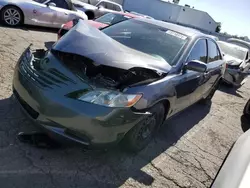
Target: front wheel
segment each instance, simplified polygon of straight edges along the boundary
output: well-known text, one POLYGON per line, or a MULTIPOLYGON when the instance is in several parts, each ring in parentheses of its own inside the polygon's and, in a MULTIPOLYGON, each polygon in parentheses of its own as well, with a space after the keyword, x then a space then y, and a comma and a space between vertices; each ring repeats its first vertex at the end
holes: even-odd
POLYGON ((23 20, 23 15, 21 11, 17 7, 11 6, 10 6, 3 8, 3 10, 1 12, 1 20, 7 25, 12 26, 16 26, 21 24, 23 20))
POLYGON ((133 152, 137 152, 145 148, 149 143, 152 139, 155 133, 158 128, 163 123, 165 116, 165 108, 163 104, 159 103, 150 109, 149 112, 152 114, 145 118, 132 128, 125 136, 122 142, 123 146, 128 150, 133 152))

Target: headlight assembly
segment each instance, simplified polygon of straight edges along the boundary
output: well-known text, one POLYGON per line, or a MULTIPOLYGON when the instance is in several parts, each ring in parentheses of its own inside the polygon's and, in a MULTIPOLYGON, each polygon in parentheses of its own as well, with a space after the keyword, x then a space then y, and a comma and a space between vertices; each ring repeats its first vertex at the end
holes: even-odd
POLYGON ((69 94, 70 97, 74 96, 73 98, 86 102, 87 102, 104 106, 111 107, 130 107, 136 104, 142 96, 141 94, 124 94, 116 91, 100 90, 93 90, 95 91, 90 91, 84 92, 81 94, 69 94))

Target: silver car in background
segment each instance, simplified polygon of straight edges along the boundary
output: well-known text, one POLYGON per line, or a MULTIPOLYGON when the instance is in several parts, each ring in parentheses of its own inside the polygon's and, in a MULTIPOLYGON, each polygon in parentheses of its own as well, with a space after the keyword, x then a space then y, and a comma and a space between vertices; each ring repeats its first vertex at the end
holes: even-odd
POLYGON ((248 131, 242 135, 240 137, 236 142, 229 152, 223 163, 221 168, 216 176, 215 180, 211 186, 211 188, 249 188, 250 186, 250 154, 249 150, 250 144, 250 130, 248 131))
POLYGON ((87 17, 85 13, 81 11, 76 9, 70 0, 0 0, 0 17, 1 21, 10 26, 16 26, 22 24, 34 25, 43 26, 47 27, 60 28, 62 24, 74 19, 82 19, 87 20, 87 17))
POLYGON ((249 53, 248 49, 242 47, 235 44, 230 43, 222 41, 217 41, 218 44, 224 54, 224 59, 226 60, 227 64, 227 68, 224 75, 224 81, 229 84, 238 87, 242 86, 245 82, 249 73, 250 64, 249 53))
POLYGON ((76 8, 82 11, 87 15, 89 20, 95 19, 100 17, 101 16, 105 15, 106 13, 115 12, 124 12, 124 11, 121 5, 112 1, 106 0, 100 0, 97 4, 93 5, 86 3, 85 3, 81 0, 72 0, 72 2, 76 8))

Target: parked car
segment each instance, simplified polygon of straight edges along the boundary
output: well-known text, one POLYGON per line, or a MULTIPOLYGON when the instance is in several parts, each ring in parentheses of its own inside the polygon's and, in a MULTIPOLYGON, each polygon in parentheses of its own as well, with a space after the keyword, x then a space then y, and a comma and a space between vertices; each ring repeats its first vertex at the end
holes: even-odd
POLYGON ((216 176, 215 180, 211 186, 211 188, 247 188, 249 187, 249 183, 250 173, 249 175, 250 167, 250 154, 249 150, 250 144, 250 130, 248 131, 242 135, 240 137, 233 146, 230 150, 221 167, 219 171, 216 176))
POLYGON ((242 86, 245 83, 250 72, 249 73, 250 64, 249 53, 248 49, 241 47, 237 45, 222 41, 217 41, 217 42, 221 49, 224 54, 224 58, 227 62, 227 66, 225 74, 223 78, 224 81, 229 84, 238 87, 242 86))
POLYGON ((82 19, 88 19, 85 13, 79 10, 75 9, 74 5, 72 4, 70 0, 0 0, 0 17, 2 21, 6 24, 10 26, 16 26, 22 24, 34 25, 43 26, 47 27, 60 28, 62 24, 77 18, 82 19))
MULTIPOLYGON (((100 17, 95 20, 88 20, 88 23, 93 26, 97 28, 97 29, 101 29, 110 25, 114 25, 115 24, 129 19, 134 18, 141 17, 136 15, 128 13, 121 13, 123 12, 117 13, 119 12, 115 13, 115 12, 113 13, 108 13, 100 17)), ((70 21, 65 24, 62 25, 60 30, 58 32, 58 40, 65 34, 74 26, 78 23, 78 20, 76 19, 71 21, 70 21)))
POLYGON ((77 7, 77 9, 84 11, 90 20, 97 18, 107 13, 112 12, 124 12, 124 11, 121 5, 112 1, 106 0, 101 0, 95 5, 88 4, 80 1, 81 0, 73 0, 73 4, 77 7))
POLYGON ((105 28, 100 31, 81 20, 61 39, 54 45, 50 51, 44 52, 40 50, 33 52, 28 47, 20 58, 14 71, 13 86, 13 94, 30 117, 49 131, 91 147, 100 146, 121 142, 127 149, 138 151, 144 148, 150 141, 155 133, 164 121, 198 101, 207 102, 211 101, 219 82, 225 70, 225 63, 216 42, 208 36, 189 28, 184 27, 173 24, 155 20, 138 18, 127 20, 105 28))
POLYGON ((250 42, 247 42, 239 39, 233 38, 229 38, 227 41, 227 42, 235 44, 242 47, 247 48, 250 52, 250 42))

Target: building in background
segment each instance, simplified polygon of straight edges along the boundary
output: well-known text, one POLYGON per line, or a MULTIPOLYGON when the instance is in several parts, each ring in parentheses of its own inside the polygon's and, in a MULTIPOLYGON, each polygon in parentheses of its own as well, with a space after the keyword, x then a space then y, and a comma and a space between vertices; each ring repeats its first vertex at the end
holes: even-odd
POLYGON ((179 24, 198 29, 204 31, 211 32, 215 32, 216 28, 218 24, 217 23, 208 13, 203 11, 197 10, 189 6, 190 5, 183 6, 176 4, 180 1, 176 0, 174 4, 173 2, 175 1, 151 0, 123 0, 123 6, 124 10, 128 11, 132 11, 148 15, 156 19, 179 24))

